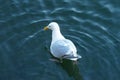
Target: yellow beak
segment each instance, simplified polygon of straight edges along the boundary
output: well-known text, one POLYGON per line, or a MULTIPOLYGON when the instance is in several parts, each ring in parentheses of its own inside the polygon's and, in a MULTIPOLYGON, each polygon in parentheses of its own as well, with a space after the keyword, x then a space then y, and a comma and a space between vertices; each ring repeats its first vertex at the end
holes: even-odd
POLYGON ((46 25, 46 27, 44 27, 44 30, 48 30, 49 29, 46 25))

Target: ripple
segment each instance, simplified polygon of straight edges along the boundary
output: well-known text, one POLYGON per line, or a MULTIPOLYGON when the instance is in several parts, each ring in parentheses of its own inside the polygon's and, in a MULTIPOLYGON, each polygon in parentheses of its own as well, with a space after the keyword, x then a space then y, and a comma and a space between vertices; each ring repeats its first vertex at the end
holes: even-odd
POLYGON ((32 34, 27 37, 22 41, 21 46, 22 46, 27 42, 29 42, 27 41, 33 38, 37 35, 39 34, 37 33, 40 33, 44 30, 42 29, 32 34))
POLYGON ((77 43, 77 44, 79 47, 78 51, 79 49, 81 52, 81 47, 83 51, 84 49, 87 53, 89 50, 85 44, 88 44, 84 42, 84 41, 77 37, 69 35, 66 35, 66 37, 71 38, 69 39, 73 40, 73 42, 77 43))
POLYGON ((72 29, 69 29, 69 31, 74 32, 80 35, 83 35, 92 39, 94 38, 89 34, 84 32, 82 32, 72 29))
POLYGON ((113 8, 112 4, 109 3, 105 1, 99 1, 99 4, 103 6, 111 12, 114 12, 115 9, 113 8))
POLYGON ((32 24, 33 24, 45 21, 50 21, 55 20, 50 18, 48 19, 45 18, 45 19, 34 20, 29 23, 32 24))
POLYGON ((51 14, 55 14, 56 13, 64 10, 64 8, 57 8, 51 12, 51 14))
POLYGON ((82 23, 86 22, 84 20, 74 16, 72 16, 70 17, 78 23, 82 22, 80 23, 82 23))
POLYGON ((86 21, 92 24, 93 25, 98 27, 96 28, 99 28, 103 30, 103 31, 107 31, 107 28, 106 28, 98 23, 96 22, 90 21, 92 20, 88 20, 86 21))
MULTIPOLYGON (((104 80, 102 79, 108 80, 119 79, 120 67, 119 69, 120 63, 119 55, 120 49, 119 50, 120 45, 120 41, 119 22, 119 1, 113 0, 101 0, 97 1, 83 0, 32 0, 13 0, 9 1, 1 0, 0 3, 1 3, 0 10, 0 37, 0 46, 1 58, 0 58, 3 64, 1 64, 3 68, 3 73, 5 69, 6 71, 4 75, 4 76, 8 76, 10 72, 12 78, 15 79, 14 77, 18 76, 21 77, 21 76, 27 79, 31 79, 35 77, 38 77, 35 79, 45 79, 47 80, 46 76, 47 72, 51 74, 52 74, 52 78, 48 73, 48 75, 51 80, 55 78, 56 80, 58 76, 60 79, 64 79, 64 77, 68 75, 61 76, 64 74, 64 73, 59 67, 53 64, 51 66, 51 62, 47 60, 50 56, 45 52, 44 47, 45 41, 47 41, 46 46, 50 45, 50 43, 51 35, 48 35, 50 33, 43 34, 42 30, 38 29, 50 22, 53 21, 59 22, 58 23, 62 26, 61 29, 66 34, 65 37, 68 38, 74 42, 77 48, 79 54, 83 56, 83 57, 80 62, 79 66, 81 69, 82 74, 87 80, 91 79, 98 80, 104 80), (57 72, 57 71, 61 72, 59 77, 57 74, 53 73, 51 69, 53 69, 54 68, 59 68, 55 71, 57 72), (39 75, 40 72, 44 72, 44 74, 40 76, 39 75), (40 66, 42 67, 36 69, 36 67, 34 66, 40 66), (27 70, 28 66, 33 65, 28 69, 27 70), (19 73, 16 76, 15 73, 19 73), (52 68, 50 69, 49 68, 50 66, 52 68), (47 35, 47 36, 43 36, 43 35, 47 35), (11 73, 12 69, 13 73, 11 73), (24 76, 21 74, 25 74, 24 76), (54 75, 57 76, 53 77, 54 75), (10 64, 10 69, 9 67, 10 64), (26 70, 27 72, 24 71, 26 70)), ((70 79, 65 79, 68 80, 70 79)))
POLYGON ((70 14, 74 13, 78 13, 79 14, 84 12, 79 10, 78 10, 75 8, 69 8, 59 7, 61 8, 56 8, 55 10, 50 13, 52 14, 61 13, 65 12, 64 13, 68 12, 66 13, 72 13, 70 14))
POLYGON ((94 40, 94 37, 92 35, 89 34, 81 31, 78 31, 73 29, 69 29, 69 33, 71 33, 72 35, 66 35, 66 37, 68 37, 74 40, 73 41, 76 41, 76 42, 79 45, 79 47, 82 47, 86 52, 89 52, 92 48, 94 48, 95 44, 92 43, 93 42, 96 43, 96 41, 94 40), (91 41, 93 41, 91 42, 91 41), (73 36, 74 35, 74 36, 73 36), (89 41, 88 41, 89 40, 89 41), (90 43, 89 42, 90 42, 90 43), (92 43, 92 44, 91 43, 92 43))

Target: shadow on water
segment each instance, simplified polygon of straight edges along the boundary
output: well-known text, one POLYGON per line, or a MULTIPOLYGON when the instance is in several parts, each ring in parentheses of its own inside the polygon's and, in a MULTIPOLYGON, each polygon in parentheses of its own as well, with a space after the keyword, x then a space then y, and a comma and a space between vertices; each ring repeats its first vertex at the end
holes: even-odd
POLYGON ((62 63, 60 63, 60 64, 64 70, 68 73, 69 76, 74 78, 74 80, 83 80, 82 75, 81 77, 80 71, 78 66, 77 61, 67 60, 69 59, 64 59, 62 63))

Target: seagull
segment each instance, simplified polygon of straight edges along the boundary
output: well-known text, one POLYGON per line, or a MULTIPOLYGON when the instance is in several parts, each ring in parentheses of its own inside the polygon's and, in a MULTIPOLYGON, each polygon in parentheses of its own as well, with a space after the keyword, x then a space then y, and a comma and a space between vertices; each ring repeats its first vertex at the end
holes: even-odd
POLYGON ((48 29, 52 30, 52 39, 50 47, 50 52, 54 58, 50 60, 52 61, 59 62, 63 69, 67 72, 69 76, 74 78, 76 80, 83 80, 81 75, 79 71, 79 68, 77 64, 77 60, 80 58, 82 58, 81 56, 77 54, 77 50, 75 46, 71 40, 67 39, 61 34, 59 25, 57 25, 59 24, 55 22, 51 22, 48 26, 44 27, 44 30, 48 30, 48 29))
POLYGON ((81 56, 77 54, 77 50, 74 44, 71 40, 67 39, 61 34, 60 29, 60 28, 57 22, 52 22, 50 23, 49 24, 49 25, 45 27, 44 28, 45 31, 49 29, 52 30, 52 39, 50 47, 50 51, 52 55, 56 58, 60 59, 60 60, 64 59, 73 60, 71 61, 76 61, 80 58, 83 58, 81 56))

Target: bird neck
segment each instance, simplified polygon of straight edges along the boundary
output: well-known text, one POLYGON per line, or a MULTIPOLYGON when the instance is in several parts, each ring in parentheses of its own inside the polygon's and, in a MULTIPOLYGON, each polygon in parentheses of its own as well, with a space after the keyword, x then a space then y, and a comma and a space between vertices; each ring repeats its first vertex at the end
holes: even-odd
POLYGON ((52 42, 54 42, 58 40, 65 39, 63 35, 61 34, 60 29, 55 29, 57 30, 53 30, 52 33, 52 42))

